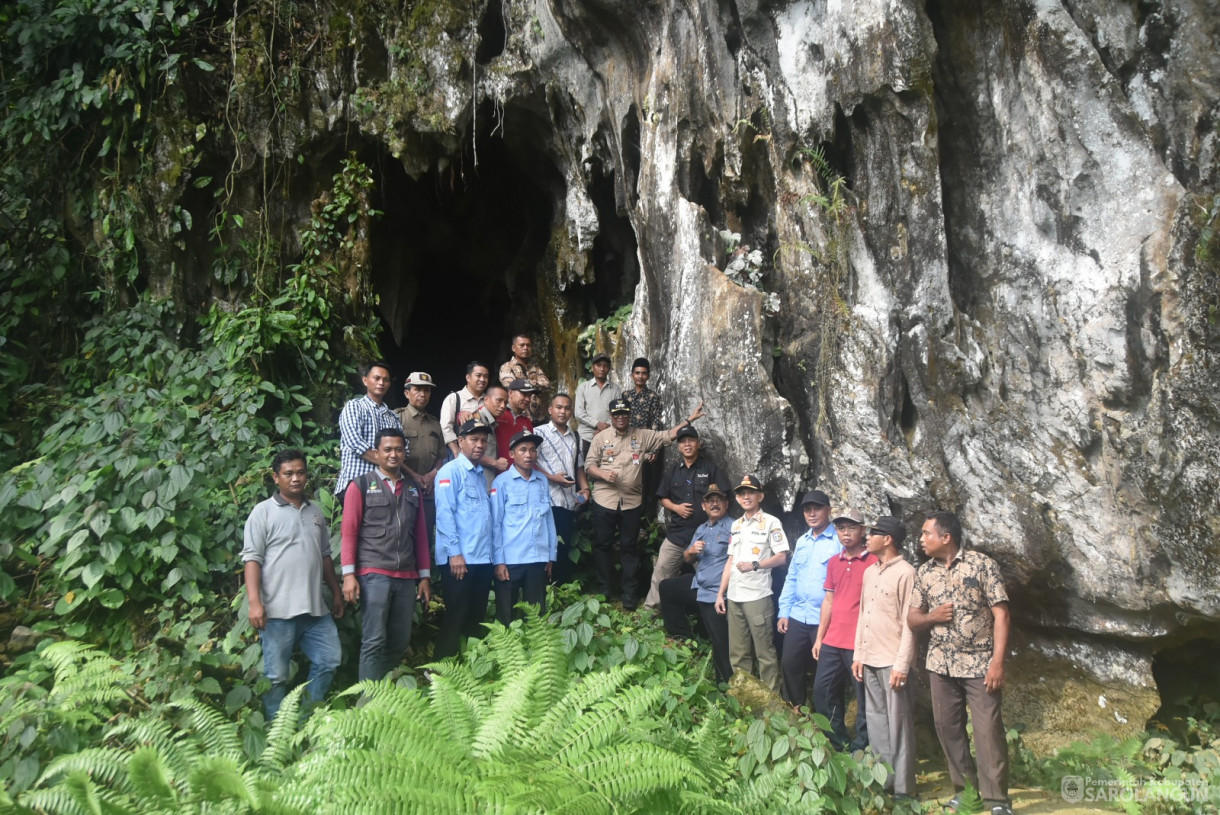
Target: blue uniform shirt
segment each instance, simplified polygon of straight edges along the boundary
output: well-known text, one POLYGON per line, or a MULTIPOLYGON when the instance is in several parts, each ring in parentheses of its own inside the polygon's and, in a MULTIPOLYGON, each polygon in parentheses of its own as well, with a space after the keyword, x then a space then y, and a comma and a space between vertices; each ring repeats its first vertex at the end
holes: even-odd
POLYGON ((843 550, 834 525, 829 525, 815 537, 810 529, 798 539, 779 602, 777 617, 782 618, 791 618, 808 625, 818 625, 824 596, 828 562, 843 550))
POLYGON ((482 466, 473 463, 464 455, 458 455, 455 459, 445 464, 437 474, 435 482, 435 509, 436 561, 438 565, 445 565, 451 556, 462 555, 467 564, 490 564, 493 538, 491 500, 488 494, 482 466))
POLYGON ((492 484, 491 495, 493 526, 493 564, 514 565, 555 561, 557 552, 557 540, 547 479, 535 469, 527 479, 514 465, 496 477, 492 484))
POLYGON ((715 602, 717 597, 725 565, 728 559, 728 546, 730 541, 733 518, 727 514, 716 522, 705 521, 693 533, 692 542, 701 540, 705 541, 705 548, 697 563, 693 585, 697 592, 696 601, 701 602, 715 602))

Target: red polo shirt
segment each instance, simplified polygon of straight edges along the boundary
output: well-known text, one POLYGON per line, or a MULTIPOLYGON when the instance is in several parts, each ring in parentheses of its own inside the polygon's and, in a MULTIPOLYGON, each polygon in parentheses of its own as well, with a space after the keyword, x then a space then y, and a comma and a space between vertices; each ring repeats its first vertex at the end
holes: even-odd
POLYGON ((513 416, 511 409, 506 408, 497 419, 496 429, 497 455, 511 461, 512 459, 509 446, 511 440, 517 432, 524 431, 532 432, 534 428, 533 424, 527 413, 517 416, 513 416))
POLYGON ((872 554, 864 550, 861 555, 850 557, 841 552, 829 560, 824 588, 834 593, 830 622, 822 643, 841 649, 853 650, 860 607, 864 571, 879 559, 872 554))

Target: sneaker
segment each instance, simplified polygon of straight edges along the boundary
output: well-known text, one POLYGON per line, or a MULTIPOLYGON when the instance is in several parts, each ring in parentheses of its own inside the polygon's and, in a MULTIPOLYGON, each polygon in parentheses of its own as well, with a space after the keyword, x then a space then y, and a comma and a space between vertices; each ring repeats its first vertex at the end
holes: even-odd
POLYGON ((943 810, 946 812, 957 813, 961 812, 962 805, 961 794, 955 794, 947 803, 943 805, 943 810))
POLYGON ((991 815, 1013 815, 1013 811, 1010 806, 1002 805, 997 805, 990 808, 991 815))

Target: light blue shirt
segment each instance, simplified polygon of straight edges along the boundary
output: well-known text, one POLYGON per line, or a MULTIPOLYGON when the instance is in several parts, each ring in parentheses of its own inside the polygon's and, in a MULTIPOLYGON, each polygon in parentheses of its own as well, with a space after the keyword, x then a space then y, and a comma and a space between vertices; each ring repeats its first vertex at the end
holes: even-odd
POLYGON ((727 514, 718 521, 714 522, 707 521, 700 525, 693 534, 692 542, 701 540, 705 542, 705 547, 697 562, 693 586, 696 590, 696 602, 715 602, 718 594, 725 564, 728 559, 728 549, 733 521, 732 517, 727 514))
POLYGON ((507 470, 496 477, 492 484, 491 497, 493 524, 493 563, 511 565, 542 563, 556 560, 557 540, 547 479, 535 469, 527 479, 514 465, 507 470))
POLYGON ((777 617, 794 619, 807 625, 819 625, 821 608, 825 593, 825 583, 829 561, 843 550, 834 525, 829 525, 816 536, 809 530, 799 538, 793 553, 784 587, 779 600, 777 617))
POLYGON ((493 539, 491 499, 488 494, 482 466, 473 463, 464 455, 458 455, 455 459, 445 464, 437 474, 435 482, 435 509, 436 561, 438 565, 445 565, 451 556, 462 555, 467 564, 490 564, 493 539))

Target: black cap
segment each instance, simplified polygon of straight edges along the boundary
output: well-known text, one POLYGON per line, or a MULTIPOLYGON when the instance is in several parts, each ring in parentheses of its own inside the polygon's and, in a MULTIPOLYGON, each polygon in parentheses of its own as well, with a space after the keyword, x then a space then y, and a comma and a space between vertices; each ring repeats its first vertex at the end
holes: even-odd
POLYGON ((466 436, 475 433, 491 433, 491 427, 480 418, 477 417, 469 419, 460 426, 457 432, 457 436, 466 436))
POLYGON ((727 494, 717 483, 711 483, 705 491, 703 497, 704 501, 708 497, 717 495, 724 498, 727 498, 727 494))
POLYGON ((611 402, 608 412, 612 414, 617 413, 631 413, 631 407, 627 400, 620 397, 611 402))
POLYGON ((830 499, 826 493, 820 490, 815 489, 808 492, 802 497, 801 504, 802 507, 812 504, 818 506, 829 506, 831 503, 830 499))
POLYGON ((522 430, 513 435, 509 443, 509 450, 513 450, 518 445, 525 442, 532 442, 539 447, 542 443, 541 437, 529 431, 522 430))
POLYGON ((877 518, 869 525, 869 532, 875 531, 893 538, 895 546, 900 546, 906 537, 907 531, 905 526, 901 520, 894 516, 885 515, 877 518))
POLYGON ((534 393, 538 391, 534 384, 523 378, 515 378, 507 385, 507 390, 514 391, 518 391, 524 393, 534 393))
POLYGON ((595 355, 594 356, 591 361, 591 364, 595 364, 601 361, 611 362, 611 359, 609 355, 603 352, 595 355))
POLYGON ((648 359, 643 357, 640 357, 635 359, 632 365, 632 370, 639 368, 643 368, 650 371, 650 363, 648 359))
POLYGON ((675 440, 680 440, 687 437, 696 439, 699 439, 699 435, 696 429, 692 425, 688 424, 681 427, 677 432, 675 440))
POLYGON ((741 482, 734 490, 734 492, 738 492, 744 489, 752 489, 758 491, 763 491, 762 485, 758 478, 752 474, 746 474, 743 478, 741 482))

